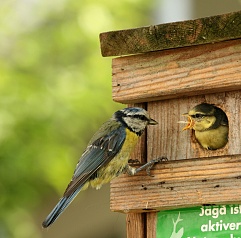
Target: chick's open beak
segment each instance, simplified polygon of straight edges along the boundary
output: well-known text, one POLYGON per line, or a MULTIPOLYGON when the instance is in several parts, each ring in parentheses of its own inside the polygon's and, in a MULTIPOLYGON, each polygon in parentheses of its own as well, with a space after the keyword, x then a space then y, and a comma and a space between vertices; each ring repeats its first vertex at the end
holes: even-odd
POLYGON ((192 129, 192 127, 193 127, 195 122, 190 115, 187 114, 189 113, 186 113, 182 115, 185 116, 188 118, 187 124, 183 129, 183 131, 188 129, 192 129))
POLYGON ((149 122, 147 123, 150 125, 155 125, 159 123, 153 119, 150 118, 149 122))

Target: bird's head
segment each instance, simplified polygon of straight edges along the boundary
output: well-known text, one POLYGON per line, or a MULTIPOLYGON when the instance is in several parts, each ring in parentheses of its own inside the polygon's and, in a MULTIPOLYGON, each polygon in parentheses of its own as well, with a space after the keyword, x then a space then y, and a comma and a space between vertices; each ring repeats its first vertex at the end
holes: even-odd
POLYGON ((187 125, 182 130, 193 129, 197 131, 204 131, 210 129, 214 124, 216 120, 216 118, 215 114, 216 108, 214 105, 205 103, 203 103, 196 106, 187 113, 183 114, 184 117, 185 115, 188 119, 187 125))
POLYGON ((145 109, 136 107, 131 107, 129 108, 125 108, 116 112, 114 115, 114 118, 118 121, 120 121, 123 125, 127 127, 132 131, 138 134, 141 134, 145 129, 147 125, 154 125, 158 124, 154 119, 150 118, 147 111, 145 109))

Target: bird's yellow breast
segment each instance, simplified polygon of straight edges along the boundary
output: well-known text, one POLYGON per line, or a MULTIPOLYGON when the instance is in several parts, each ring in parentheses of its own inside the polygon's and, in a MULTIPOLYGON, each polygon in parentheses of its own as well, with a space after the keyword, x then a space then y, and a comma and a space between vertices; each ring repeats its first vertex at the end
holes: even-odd
POLYGON ((117 157, 121 159, 127 159, 126 161, 127 163, 130 155, 130 154, 134 148, 138 141, 139 137, 136 133, 133 132, 126 128, 126 137, 123 145, 121 149, 119 154, 115 157, 117 157))
POLYGON ((225 146, 228 140, 228 127, 226 126, 221 126, 215 129, 203 131, 199 132, 200 131, 195 131, 195 135, 197 139, 202 146, 203 147, 207 149, 217 149, 221 148, 225 146))
POLYGON ((127 164, 130 157, 130 155, 136 144, 138 140, 139 136, 135 133, 131 132, 130 130, 126 128, 126 137, 123 145, 119 153, 104 167, 99 170, 97 176, 94 180, 90 181, 91 186, 96 188, 99 189, 103 184, 107 183, 111 180, 116 177, 123 172, 124 169, 127 164))

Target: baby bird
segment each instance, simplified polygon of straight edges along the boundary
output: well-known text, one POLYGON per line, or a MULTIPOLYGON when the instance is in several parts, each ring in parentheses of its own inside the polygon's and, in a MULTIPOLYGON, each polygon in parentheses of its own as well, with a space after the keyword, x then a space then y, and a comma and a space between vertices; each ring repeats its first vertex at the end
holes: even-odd
POLYGON ((189 129, 193 129, 195 132, 195 136, 200 145, 204 148, 210 150, 214 150, 219 149, 223 147, 227 144, 228 140, 228 134, 229 128, 228 123, 228 119, 226 115, 223 110, 219 108, 212 104, 205 103, 201 103, 193 108, 188 113, 182 114, 188 117, 188 124, 182 129, 184 130, 189 129))

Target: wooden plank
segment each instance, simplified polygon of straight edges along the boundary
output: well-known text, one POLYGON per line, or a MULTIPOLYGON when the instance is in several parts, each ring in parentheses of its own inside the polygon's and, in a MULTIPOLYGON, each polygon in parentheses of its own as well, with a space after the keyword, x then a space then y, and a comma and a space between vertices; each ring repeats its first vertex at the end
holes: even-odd
POLYGON ((111 210, 123 212, 152 212, 160 210, 171 209, 182 207, 187 207, 196 206, 204 204, 235 204, 241 202, 241 154, 234 156, 228 156, 212 158, 195 159, 172 161, 164 162, 155 166, 152 171, 152 177, 146 175, 145 171, 135 176, 131 177, 127 175, 123 175, 116 179, 111 184, 111 210))
POLYGON ((241 39, 230 41, 183 48, 178 49, 147 53, 140 55, 124 57, 113 59, 113 79, 112 88, 113 100, 119 102, 124 103, 145 102, 184 97, 196 95, 228 91, 241 89, 241 39))
POLYGON ((100 38, 101 50, 102 56, 117 56, 141 53, 174 48, 210 43, 218 42, 233 39, 241 38, 241 11, 231 13, 192 20, 170 23, 131 29, 101 33, 100 38))
POLYGON ((127 213, 126 220, 127 234, 127 238, 146 238, 146 228, 145 230, 146 224, 145 225, 146 220, 145 218, 146 214, 142 213, 129 213, 128 215, 127 213))
POLYGON ((241 111, 241 90, 229 92, 203 95, 184 98, 165 100, 148 103, 148 107, 147 109, 152 118, 153 118, 160 123, 156 126, 148 127, 147 134, 147 152, 148 160, 162 156, 166 156, 170 160, 180 160, 184 159, 208 157, 231 155, 236 155, 241 154, 241 129, 240 125, 241 111), (224 148, 213 151, 206 150, 201 147, 190 130, 184 131, 181 129, 185 126, 177 121, 182 121, 186 119, 181 115, 187 112, 192 108, 202 102, 206 102, 212 104, 214 104, 222 109, 227 114, 229 122, 229 142, 224 148))
POLYGON ((149 212, 151 213, 147 213, 146 216, 147 216, 146 220, 147 226, 146 224, 147 228, 147 234, 146 238, 156 238, 156 234, 157 218, 157 213, 155 212, 149 212))

